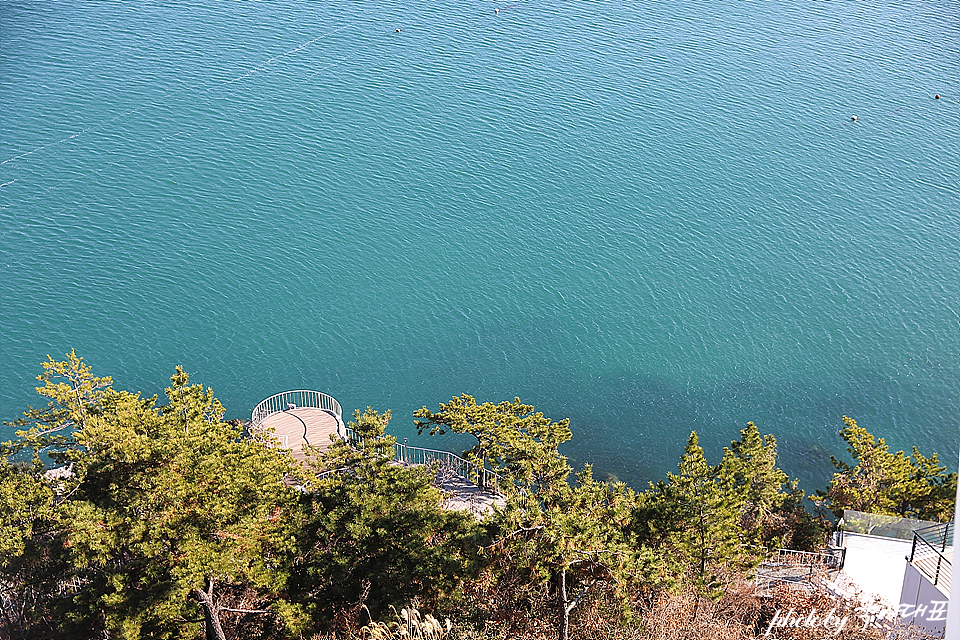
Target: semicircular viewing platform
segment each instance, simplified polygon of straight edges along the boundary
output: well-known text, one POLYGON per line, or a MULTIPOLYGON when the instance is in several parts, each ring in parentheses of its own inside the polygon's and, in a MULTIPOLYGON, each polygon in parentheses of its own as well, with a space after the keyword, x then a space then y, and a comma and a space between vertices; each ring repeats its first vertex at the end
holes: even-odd
POLYGON ((281 448, 289 450, 294 459, 302 462, 307 458, 303 447, 308 444, 324 451, 331 443, 331 435, 341 438, 346 437, 346 428, 342 416, 342 409, 337 400, 324 393, 308 390, 296 390, 279 393, 264 400, 252 411, 251 429, 261 431, 273 430, 273 435, 281 448))

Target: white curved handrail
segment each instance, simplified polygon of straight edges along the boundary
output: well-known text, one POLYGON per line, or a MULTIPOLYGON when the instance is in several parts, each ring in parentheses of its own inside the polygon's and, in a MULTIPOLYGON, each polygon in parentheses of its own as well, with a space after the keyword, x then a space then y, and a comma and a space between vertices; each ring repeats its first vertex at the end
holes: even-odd
POLYGON ((294 408, 314 408, 323 410, 334 416, 338 424, 337 431, 340 438, 346 438, 346 428, 342 415, 342 408, 338 401, 328 394, 311 390, 292 390, 275 394, 260 402, 253 410, 251 420, 251 427, 256 429, 268 416, 294 408))
MULTIPOLYGON (((418 466, 430 466, 438 464, 482 489, 503 498, 507 497, 501 486, 502 481, 499 475, 493 471, 479 466, 457 455, 447 451, 410 446, 405 443, 395 443, 393 460, 403 465, 418 466)), ((325 471, 317 475, 318 479, 326 478, 338 473, 351 471, 354 467, 347 467, 339 469, 325 471)), ((356 437, 352 430, 348 430, 352 438, 356 437)))
POLYGON ((490 470, 475 464, 453 453, 446 451, 410 446, 405 443, 396 443, 394 459, 400 463, 418 466, 429 466, 434 463, 444 464, 458 475, 471 482, 481 488, 492 492, 502 497, 506 495, 501 488, 501 480, 498 474, 490 470))

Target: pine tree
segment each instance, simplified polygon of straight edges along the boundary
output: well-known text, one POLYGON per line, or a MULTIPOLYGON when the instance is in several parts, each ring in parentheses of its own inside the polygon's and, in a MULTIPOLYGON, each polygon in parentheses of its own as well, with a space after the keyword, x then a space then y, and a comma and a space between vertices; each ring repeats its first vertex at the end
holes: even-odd
POLYGON ((826 531, 823 524, 812 517, 804 508, 804 493, 798 487, 798 481, 789 482, 788 477, 777 465, 777 442, 773 435, 761 436, 759 430, 753 422, 748 422, 746 428, 740 431, 740 439, 732 442, 730 447, 724 449, 724 455, 718 470, 718 479, 722 490, 735 497, 739 503, 740 521, 744 541, 755 547, 779 547, 815 550, 822 546, 826 531))
POLYGON ((470 450, 464 452, 464 458, 481 467, 488 465, 505 479, 504 488, 515 484, 534 494, 547 490, 560 482, 565 482, 570 472, 564 456, 559 455, 558 446, 572 438, 568 419, 554 422, 530 405, 521 404, 519 397, 510 402, 476 404, 474 397, 464 394, 440 405, 440 412, 434 413, 424 407, 414 413, 419 434, 427 431, 432 435, 441 435, 449 431, 473 435, 478 441, 470 450))
POLYGON ((668 482, 661 486, 664 507, 673 511, 672 520, 678 525, 670 537, 669 544, 687 559, 699 586, 712 595, 719 595, 723 582, 719 575, 721 567, 737 568, 749 564, 750 554, 742 548, 746 540, 742 539, 739 526, 740 506, 739 496, 718 480, 719 467, 713 467, 707 463, 696 432, 692 432, 679 463, 677 474, 668 473, 668 482))
POLYGON ((771 435, 763 437, 753 422, 748 422, 746 428, 740 431, 740 439, 732 442, 730 447, 725 449, 718 473, 721 489, 741 501, 740 525, 745 534, 745 541, 755 545, 763 545, 766 539, 765 532, 771 524, 775 513, 783 504, 785 496, 782 489, 788 478, 777 466, 776 439, 771 435))
POLYGON ((914 447, 912 457, 899 450, 893 454, 883 438, 877 439, 853 419, 843 415, 844 426, 839 434, 847 444, 847 449, 855 461, 855 466, 831 456, 834 466, 838 469, 825 493, 820 494, 834 514, 840 518, 844 509, 897 516, 940 519, 949 518, 953 510, 957 478, 956 474, 947 474, 944 466, 940 464, 936 453, 927 459, 914 447))
POLYGON ((166 392, 167 403, 111 388, 109 378, 97 378, 72 351, 65 362, 45 362, 39 393, 51 400, 46 409, 27 411, 24 421, 33 427, 21 434, 29 443, 55 447, 54 458, 69 464, 70 473, 58 483, 53 501, 55 527, 48 532, 43 555, 48 566, 63 571, 48 595, 58 637, 180 638, 197 636, 199 615, 208 638, 225 638, 223 617, 226 613, 284 618, 293 629, 301 622, 297 609, 279 597, 291 538, 288 523, 297 495, 282 482, 292 466, 288 456, 259 442, 243 438, 239 429, 222 421, 223 408, 209 389, 189 384, 189 377, 178 367, 166 392), (255 595, 255 607, 230 607, 230 595, 239 591, 255 595))
POLYGON ((469 515, 442 510, 440 492, 432 483, 432 470, 428 467, 405 467, 392 463, 395 438, 384 433, 391 417, 389 411, 382 414, 368 407, 364 413, 356 412, 349 426, 356 436, 352 443, 336 442, 323 453, 316 452, 311 464, 318 476, 305 483, 309 490, 301 498, 301 520, 298 524, 298 544, 288 591, 304 605, 319 628, 345 626, 365 607, 375 618, 387 613, 390 606, 402 607, 415 599, 430 610, 452 599, 469 572, 476 547, 477 524, 469 515))
POLYGON ((47 595, 56 586, 59 573, 52 558, 48 557, 43 540, 56 530, 53 491, 35 466, 11 463, 8 457, 16 448, 8 445, 0 463, 0 583, 3 587, 2 625, 7 629, 4 637, 15 638, 14 629, 29 627, 38 618, 47 595))
POLYGON ((612 485, 594 480, 589 465, 578 475, 575 486, 567 481, 573 469, 557 448, 572 437, 567 419, 554 422, 517 398, 510 402, 477 404, 472 396, 462 395, 441 406, 436 414, 424 408, 414 413, 419 431, 437 435, 449 431, 472 434, 478 442, 463 456, 479 465, 488 464, 506 480, 500 485, 509 492, 506 509, 493 520, 493 542, 483 548, 488 570, 494 574, 493 584, 525 584, 518 594, 521 599, 543 588, 552 589, 561 640, 568 638, 571 614, 586 596, 602 589, 621 589, 637 570, 637 554, 626 544, 626 531, 629 525, 635 496, 622 482, 612 485))
POLYGON ((602 590, 611 590, 625 597, 627 587, 640 571, 640 557, 627 541, 627 532, 636 495, 622 483, 608 484, 594 479, 589 464, 577 476, 577 482, 573 487, 565 482, 553 485, 549 491, 542 491, 536 496, 517 492, 509 500, 505 511, 495 524, 499 530, 493 543, 485 549, 485 555, 494 567, 500 581, 507 583, 525 583, 535 590, 539 584, 553 589, 561 640, 568 639, 571 613, 590 595, 602 590))

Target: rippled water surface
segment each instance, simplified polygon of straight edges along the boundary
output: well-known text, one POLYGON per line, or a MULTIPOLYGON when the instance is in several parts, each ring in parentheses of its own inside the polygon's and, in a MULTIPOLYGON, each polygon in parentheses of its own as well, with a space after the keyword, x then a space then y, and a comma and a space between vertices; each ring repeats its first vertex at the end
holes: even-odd
POLYGON ((104 2, 0 0, 0 418, 13 419, 31 402, 40 360, 73 349, 120 387, 157 392, 178 363, 218 393, 231 416, 244 417, 261 398, 289 388, 314 388, 336 396, 347 410, 369 405, 394 411, 394 432, 414 438, 411 412, 466 391, 485 401, 520 397, 555 418, 570 417, 575 436, 565 452, 636 484, 670 471, 694 428, 714 459, 749 419, 779 437, 784 466, 810 490, 825 484, 842 414, 850 415, 897 447, 940 451, 955 469, 958 444, 960 241, 960 11, 956 2, 536 1, 500 2, 104 2))

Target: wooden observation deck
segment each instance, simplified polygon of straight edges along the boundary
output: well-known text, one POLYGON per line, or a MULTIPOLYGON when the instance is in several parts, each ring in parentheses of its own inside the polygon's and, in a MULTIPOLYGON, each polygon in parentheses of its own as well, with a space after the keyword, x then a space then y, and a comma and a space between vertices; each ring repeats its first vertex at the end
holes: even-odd
MULTIPOLYGON (((329 395, 310 390, 299 390, 280 393, 265 399, 253 410, 250 431, 271 432, 278 447, 288 450, 294 459, 302 462, 307 458, 303 448, 307 443, 324 451, 331 443, 331 436, 346 440, 353 436, 344 423, 340 404, 329 395)), ((404 442, 394 444, 394 464, 432 467, 435 473, 434 482, 444 496, 441 506, 446 509, 469 512, 481 518, 495 507, 505 508, 505 496, 501 488, 501 479, 495 472, 477 465, 450 452, 409 446, 404 442)), ((339 473, 342 469, 325 473, 339 473)))
POLYGON ((251 429, 265 432, 271 430, 280 447, 289 450, 294 459, 303 462, 306 457, 304 446, 308 444, 323 450, 331 444, 331 435, 341 438, 346 438, 346 428, 342 418, 342 410, 340 404, 329 395, 309 390, 298 390, 279 393, 264 400, 253 410, 251 429))

